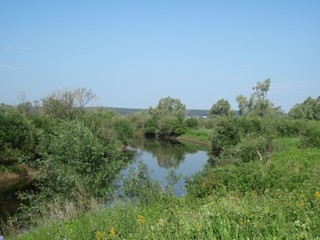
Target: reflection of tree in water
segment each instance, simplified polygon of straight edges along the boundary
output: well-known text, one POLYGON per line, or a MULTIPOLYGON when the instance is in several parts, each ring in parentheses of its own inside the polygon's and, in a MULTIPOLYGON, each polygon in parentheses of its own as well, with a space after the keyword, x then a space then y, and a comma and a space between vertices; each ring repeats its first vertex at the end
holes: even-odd
POLYGON ((185 155, 189 153, 193 153, 197 152, 197 148, 190 145, 188 145, 175 141, 158 141, 151 139, 153 140, 147 140, 143 141, 141 145, 139 146, 141 150, 149 152, 156 158, 159 166, 167 169, 170 168, 177 168, 181 162, 182 163, 185 159, 185 155))

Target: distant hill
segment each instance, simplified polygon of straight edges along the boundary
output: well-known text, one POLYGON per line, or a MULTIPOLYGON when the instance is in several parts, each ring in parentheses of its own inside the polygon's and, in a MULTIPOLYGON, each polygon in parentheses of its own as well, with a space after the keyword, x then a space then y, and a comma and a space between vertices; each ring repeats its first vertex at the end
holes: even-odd
MULTIPOLYGON (((146 110, 147 109, 131 108, 108 108, 108 109, 117 113, 121 115, 128 115, 142 110, 146 110)), ((188 110, 188 116, 194 117, 198 117, 207 116, 209 111, 210 110, 206 110, 190 109, 192 110, 188 110)))

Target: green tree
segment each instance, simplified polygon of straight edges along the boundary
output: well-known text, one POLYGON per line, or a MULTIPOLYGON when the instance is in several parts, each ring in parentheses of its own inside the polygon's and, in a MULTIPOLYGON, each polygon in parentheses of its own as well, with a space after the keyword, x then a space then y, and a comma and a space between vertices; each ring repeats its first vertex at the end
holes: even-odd
POLYGON ((231 107, 228 101, 224 99, 220 99, 212 106, 209 112, 209 115, 214 116, 227 116, 231 114, 231 107))
POLYGON ((113 138, 101 140, 93 134, 91 130, 82 123, 78 121, 65 122, 55 127, 52 135, 41 142, 41 147, 46 153, 38 163, 41 171, 36 184, 41 193, 29 196, 35 201, 40 204, 49 205, 53 200, 62 201, 66 199, 73 200, 77 200, 74 194, 79 191, 79 186, 87 194, 88 198, 93 197, 105 197, 112 188, 116 176, 125 163, 121 143, 113 138))
POLYGON ((87 90, 83 88, 79 88, 75 90, 62 90, 54 92, 42 100, 44 113, 52 117, 59 118, 72 118, 80 112, 83 112, 85 107, 88 103, 96 98, 96 96, 91 90, 87 90))
POLYGON ((186 114, 187 112, 186 107, 179 99, 175 99, 168 97, 161 99, 155 109, 150 108, 149 113, 151 117, 147 119, 145 129, 147 135, 154 134, 154 130, 157 136, 162 137, 170 136, 175 135, 181 135, 186 131, 187 127, 185 120, 186 114))
POLYGON ((319 97, 316 99, 314 99, 310 97, 306 98, 303 103, 297 104, 292 108, 290 110, 288 114, 289 114, 289 116, 295 119, 301 119, 316 120, 320 120, 320 97, 319 97))
POLYGON ((270 79, 267 79, 263 82, 257 82, 256 86, 253 87, 253 92, 250 97, 248 101, 244 95, 239 95, 237 98, 239 108, 239 112, 242 116, 244 114, 248 115, 247 114, 254 116, 258 116, 263 117, 267 115, 276 115, 280 113, 280 109, 279 107, 275 107, 273 103, 269 100, 266 97, 270 87, 270 79))
POLYGON ((179 99, 174 99, 170 97, 166 97, 161 99, 158 104, 154 110, 154 114, 158 117, 160 118, 163 116, 168 116, 168 115, 180 118, 185 118, 187 112, 186 107, 184 104, 183 105, 179 99))
POLYGON ((238 95, 240 96, 237 96, 236 101, 238 102, 239 112, 239 113, 241 116, 247 113, 248 109, 249 103, 246 97, 242 95, 238 95))

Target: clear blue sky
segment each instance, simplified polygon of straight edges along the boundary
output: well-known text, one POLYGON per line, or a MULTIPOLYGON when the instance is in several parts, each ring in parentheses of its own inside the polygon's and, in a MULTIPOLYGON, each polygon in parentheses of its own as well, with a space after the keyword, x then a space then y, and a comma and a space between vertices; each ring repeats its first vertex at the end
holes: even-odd
POLYGON ((256 82, 271 78, 269 99, 286 111, 309 96, 314 98, 320 95, 320 0, 306 0, 230 1, 148 0, 80 1, 0 0, 0 101, 9 104, 19 104, 19 93, 24 93, 30 101, 39 100, 55 90, 82 88, 91 89, 98 97, 94 104, 99 106, 142 108, 155 107, 160 99, 168 96, 179 99, 190 109, 208 109, 221 98, 227 99, 234 109, 238 109, 235 97, 241 94, 249 96, 256 82))

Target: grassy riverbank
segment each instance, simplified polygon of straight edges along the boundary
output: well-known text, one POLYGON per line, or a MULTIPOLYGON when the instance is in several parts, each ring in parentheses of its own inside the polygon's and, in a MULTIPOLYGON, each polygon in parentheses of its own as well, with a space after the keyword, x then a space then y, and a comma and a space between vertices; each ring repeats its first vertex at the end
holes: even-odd
POLYGON ((165 193, 155 200, 141 204, 119 203, 111 207, 98 207, 90 212, 84 214, 73 212, 70 204, 62 210, 50 215, 27 233, 10 237, 9 239, 127 239, 319 239, 320 233, 320 184, 319 180, 320 164, 320 150, 311 148, 305 149, 299 148, 297 138, 277 140, 282 143, 281 149, 274 154, 271 162, 265 163, 258 161, 242 163, 237 166, 233 164, 206 169, 194 179, 194 183, 190 188, 188 196, 177 198, 165 193))
POLYGON ((210 146, 210 141, 209 137, 212 130, 211 129, 201 128, 196 128, 198 129, 193 128, 189 128, 186 132, 178 137, 177 136, 177 140, 182 141, 184 141, 192 143, 209 148, 210 146))

